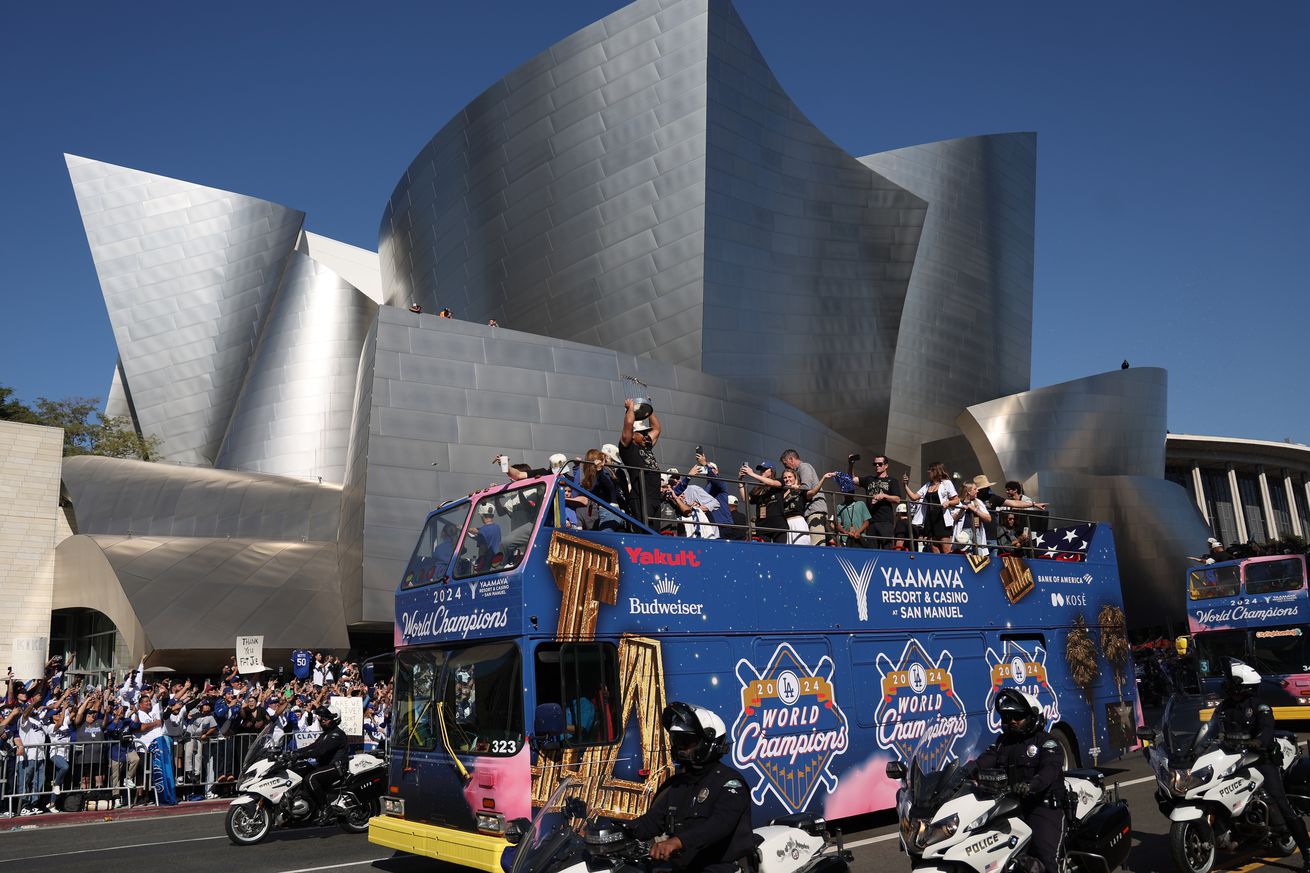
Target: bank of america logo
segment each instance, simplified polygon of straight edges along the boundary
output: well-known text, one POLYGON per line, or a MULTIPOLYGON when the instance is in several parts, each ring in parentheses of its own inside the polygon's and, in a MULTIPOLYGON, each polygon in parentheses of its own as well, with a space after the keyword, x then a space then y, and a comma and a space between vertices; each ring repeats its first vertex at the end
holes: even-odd
POLYGON ((675 595, 679 592, 680 587, 671 576, 663 576, 655 575, 653 583, 653 587, 656 594, 671 595, 675 595))

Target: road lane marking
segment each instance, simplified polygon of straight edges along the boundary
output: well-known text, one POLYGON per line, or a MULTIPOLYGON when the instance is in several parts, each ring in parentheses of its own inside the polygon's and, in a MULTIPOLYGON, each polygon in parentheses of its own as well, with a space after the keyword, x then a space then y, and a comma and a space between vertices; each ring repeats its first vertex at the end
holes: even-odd
POLYGON ((300 868, 295 870, 281 871, 281 873, 314 873, 314 871, 322 871, 362 865, 371 865, 380 861, 389 860, 392 856, 384 856, 384 857, 330 865, 320 866, 308 868, 300 868))
POLYGON ((27 861, 91 853, 149 847, 204 841, 227 839, 226 835, 212 836, 153 842, 141 843, 119 846, 110 846, 30 856, 20 858, 0 859, 0 864, 21 861, 27 861))

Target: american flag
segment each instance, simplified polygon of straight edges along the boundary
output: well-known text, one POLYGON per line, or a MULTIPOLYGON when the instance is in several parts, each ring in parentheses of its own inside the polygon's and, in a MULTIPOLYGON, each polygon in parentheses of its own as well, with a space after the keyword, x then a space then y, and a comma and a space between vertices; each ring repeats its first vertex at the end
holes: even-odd
POLYGON ((1038 557, 1070 562, 1082 562, 1086 560, 1087 550, 1095 529, 1095 523, 1084 523, 1067 527, 1055 528, 1036 535, 1032 543, 1038 557))

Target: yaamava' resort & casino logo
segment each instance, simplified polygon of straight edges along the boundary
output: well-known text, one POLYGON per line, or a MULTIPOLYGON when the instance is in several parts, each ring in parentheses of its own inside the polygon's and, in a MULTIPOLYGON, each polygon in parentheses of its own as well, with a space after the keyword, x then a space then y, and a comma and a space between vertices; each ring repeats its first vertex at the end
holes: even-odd
POLYGON ((956 691, 952 673, 953 657, 948 650, 942 650, 935 661, 917 639, 909 639, 896 664, 886 654, 877 655, 877 667, 881 676, 879 703, 875 711, 877 746, 908 762, 918 746, 921 764, 938 766, 954 757, 953 748, 956 740, 967 732, 968 724, 964 706, 956 691))
POLYGON ((984 655, 990 674, 990 687, 986 701, 986 708, 989 728, 994 732, 1000 732, 1001 726, 993 707, 997 695, 1003 688, 1014 688, 1034 696, 1041 706, 1045 719, 1043 729, 1061 719, 1058 697, 1049 680, 1047 669, 1047 651, 1037 642, 1033 642, 1031 652, 1017 641, 1006 640, 1000 653, 989 647, 984 655))
POLYGON ((733 764, 741 770, 753 770, 759 778, 751 799, 759 805, 772 792, 790 812, 805 808, 821 784, 830 793, 838 787, 838 777, 830 770, 834 758, 848 750, 848 718, 837 703, 832 682, 834 663, 826 654, 811 669, 788 643, 777 647, 766 667, 759 671, 747 658, 738 661, 735 672, 741 684, 742 707, 731 728, 733 764))

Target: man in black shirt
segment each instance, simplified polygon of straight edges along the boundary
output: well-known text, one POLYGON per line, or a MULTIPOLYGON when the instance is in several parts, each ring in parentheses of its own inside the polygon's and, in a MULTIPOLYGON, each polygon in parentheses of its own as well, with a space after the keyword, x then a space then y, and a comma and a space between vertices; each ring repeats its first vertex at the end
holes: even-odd
POLYGON ((889 476, 888 458, 883 454, 877 454, 873 460, 873 472, 864 476, 853 476, 854 466, 857 456, 853 455, 848 456, 848 471, 856 485, 865 488, 868 501, 871 519, 864 538, 865 547, 892 549, 894 535, 896 506, 905 499, 904 487, 899 480, 889 476))
POLYGON ((634 402, 630 397, 625 403, 625 412, 623 428, 619 440, 619 455, 624 466, 631 468, 641 468, 650 472, 641 473, 641 480, 633 480, 634 496, 631 504, 638 508, 638 519, 654 527, 658 521, 661 498, 661 486, 660 467, 653 450, 662 430, 656 414, 652 412, 648 418, 637 421, 634 415, 634 402), (643 481, 645 494, 640 493, 643 481))
POLYGON ((339 719, 335 712, 325 706, 319 706, 313 711, 323 730, 312 744, 293 753, 293 759, 298 760, 313 758, 318 766, 307 775, 305 781, 317 806, 321 809, 325 802, 328 788, 339 779, 349 758, 347 737, 339 726, 339 719))
POLYGON ((655 796, 647 813, 631 822, 630 829, 638 839, 645 840, 663 835, 651 845, 651 858, 656 861, 671 861, 676 870, 737 873, 737 861, 747 856, 757 844, 750 826, 751 799, 743 775, 719 760, 729 749, 724 722, 709 709, 680 702, 672 702, 662 711, 661 724, 668 733, 673 756, 680 766, 679 772, 666 781, 655 796))

